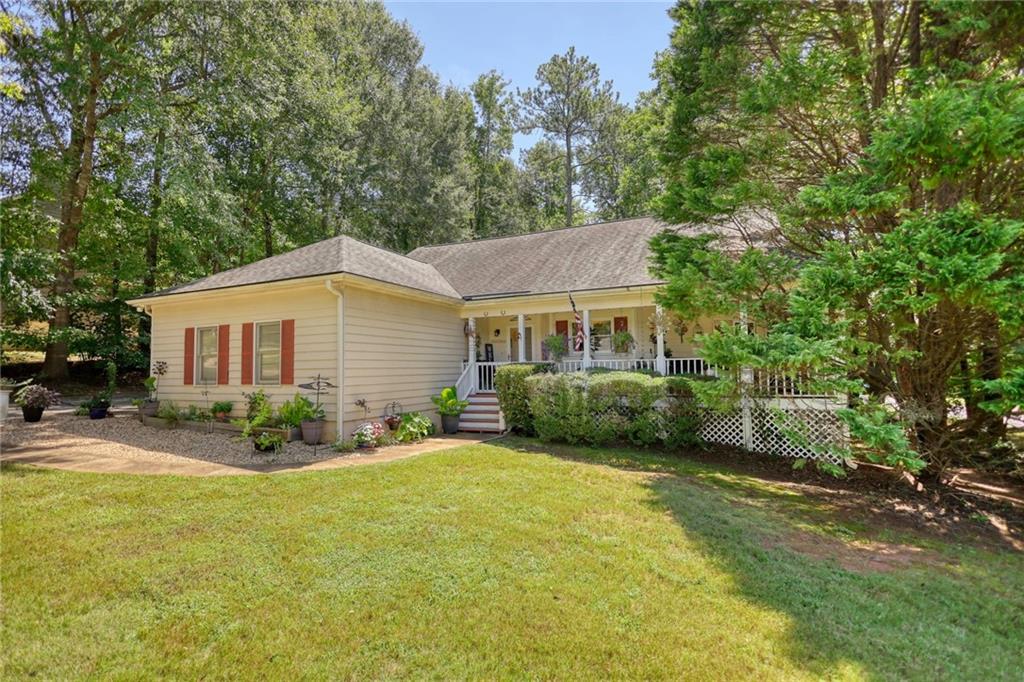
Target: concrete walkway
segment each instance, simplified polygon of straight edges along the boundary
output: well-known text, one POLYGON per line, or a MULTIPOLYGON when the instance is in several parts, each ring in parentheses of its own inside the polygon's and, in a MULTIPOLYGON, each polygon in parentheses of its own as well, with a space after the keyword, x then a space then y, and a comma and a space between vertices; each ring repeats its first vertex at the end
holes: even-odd
POLYGON ((271 464, 231 465, 178 456, 171 458, 164 457, 148 459, 138 457, 129 459, 92 452, 87 448, 62 448, 23 446, 13 449, 5 448, 0 455, 0 461, 81 472, 153 475, 211 476, 267 474, 306 471, 320 471, 395 461, 450 448, 480 443, 494 438, 494 434, 460 434, 452 436, 431 437, 419 443, 391 446, 366 454, 357 453, 341 454, 330 459, 300 464, 271 464))

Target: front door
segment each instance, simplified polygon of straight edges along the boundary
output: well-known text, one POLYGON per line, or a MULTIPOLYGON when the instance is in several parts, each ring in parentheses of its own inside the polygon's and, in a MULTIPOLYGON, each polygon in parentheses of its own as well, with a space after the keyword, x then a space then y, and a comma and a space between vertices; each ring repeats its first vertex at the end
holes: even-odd
MULTIPOLYGON (((511 348, 509 356, 513 362, 519 362, 518 351, 519 344, 516 336, 518 329, 516 326, 509 329, 509 336, 511 348)), ((533 361, 532 344, 532 327, 527 326, 525 329, 525 361, 533 361)))

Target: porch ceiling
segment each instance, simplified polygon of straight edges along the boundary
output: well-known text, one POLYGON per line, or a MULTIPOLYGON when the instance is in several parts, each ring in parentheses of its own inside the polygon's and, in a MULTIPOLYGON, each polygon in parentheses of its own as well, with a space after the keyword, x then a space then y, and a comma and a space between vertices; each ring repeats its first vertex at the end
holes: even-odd
MULTIPOLYGON (((478 318, 508 316, 523 314, 561 313, 572 309, 567 291, 559 294, 552 294, 499 298, 482 301, 468 301, 462 307, 461 314, 463 318, 474 317, 478 318)), ((653 296, 657 289, 656 285, 643 287, 631 287, 602 291, 573 292, 572 297, 579 311, 639 307, 656 305, 653 296)))

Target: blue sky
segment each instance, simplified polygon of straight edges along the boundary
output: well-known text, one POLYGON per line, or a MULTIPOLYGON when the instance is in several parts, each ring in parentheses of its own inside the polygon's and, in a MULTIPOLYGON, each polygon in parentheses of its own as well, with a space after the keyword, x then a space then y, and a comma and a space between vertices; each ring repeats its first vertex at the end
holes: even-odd
MULTIPOLYGON (((389 2, 385 3, 392 15, 408 23, 424 44, 424 61, 442 80, 463 87, 470 85, 479 74, 495 68, 511 81, 511 89, 532 87, 537 67, 556 53, 564 53, 571 45, 598 65, 603 79, 612 80, 623 102, 632 103, 639 92, 652 88, 650 75, 654 54, 667 47, 672 24, 666 12, 673 4, 668 2, 389 2)), ((533 138, 517 135, 516 148, 528 146, 533 138)))

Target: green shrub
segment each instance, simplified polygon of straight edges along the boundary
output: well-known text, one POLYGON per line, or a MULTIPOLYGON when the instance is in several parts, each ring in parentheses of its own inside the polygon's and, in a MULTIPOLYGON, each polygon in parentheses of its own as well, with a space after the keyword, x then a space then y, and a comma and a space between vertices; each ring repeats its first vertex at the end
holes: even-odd
POLYGON ((685 387, 642 372, 608 372, 529 376, 525 382, 535 431, 542 440, 601 445, 616 442, 626 442, 645 447, 664 443, 674 447, 697 444, 700 424, 698 406, 691 393, 684 395, 685 387))
POLYGON ((533 429, 540 438, 547 441, 562 440, 571 443, 594 442, 594 422, 588 409, 585 389, 586 383, 586 376, 580 373, 565 373, 563 374, 542 374, 525 377, 525 386, 529 401, 528 407, 532 420, 533 429))
POLYGON ((419 441, 433 434, 434 430, 434 424, 430 419, 417 412, 402 414, 400 423, 395 433, 395 439, 399 442, 405 443, 419 441))
POLYGON ((181 414, 175 403, 168 401, 161 402, 156 415, 159 418, 167 421, 169 425, 175 425, 181 420, 181 414))
POLYGON ((527 377, 543 372, 549 371, 550 366, 545 364, 528 364, 524 363, 499 366, 495 373, 494 383, 500 408, 503 414, 507 426, 520 433, 529 435, 534 433, 526 382, 527 377))
POLYGON ((283 403, 278 409, 279 423, 285 428, 299 427, 304 420, 313 420, 315 417, 315 407, 313 402, 308 398, 298 393, 296 393, 293 399, 283 403))

